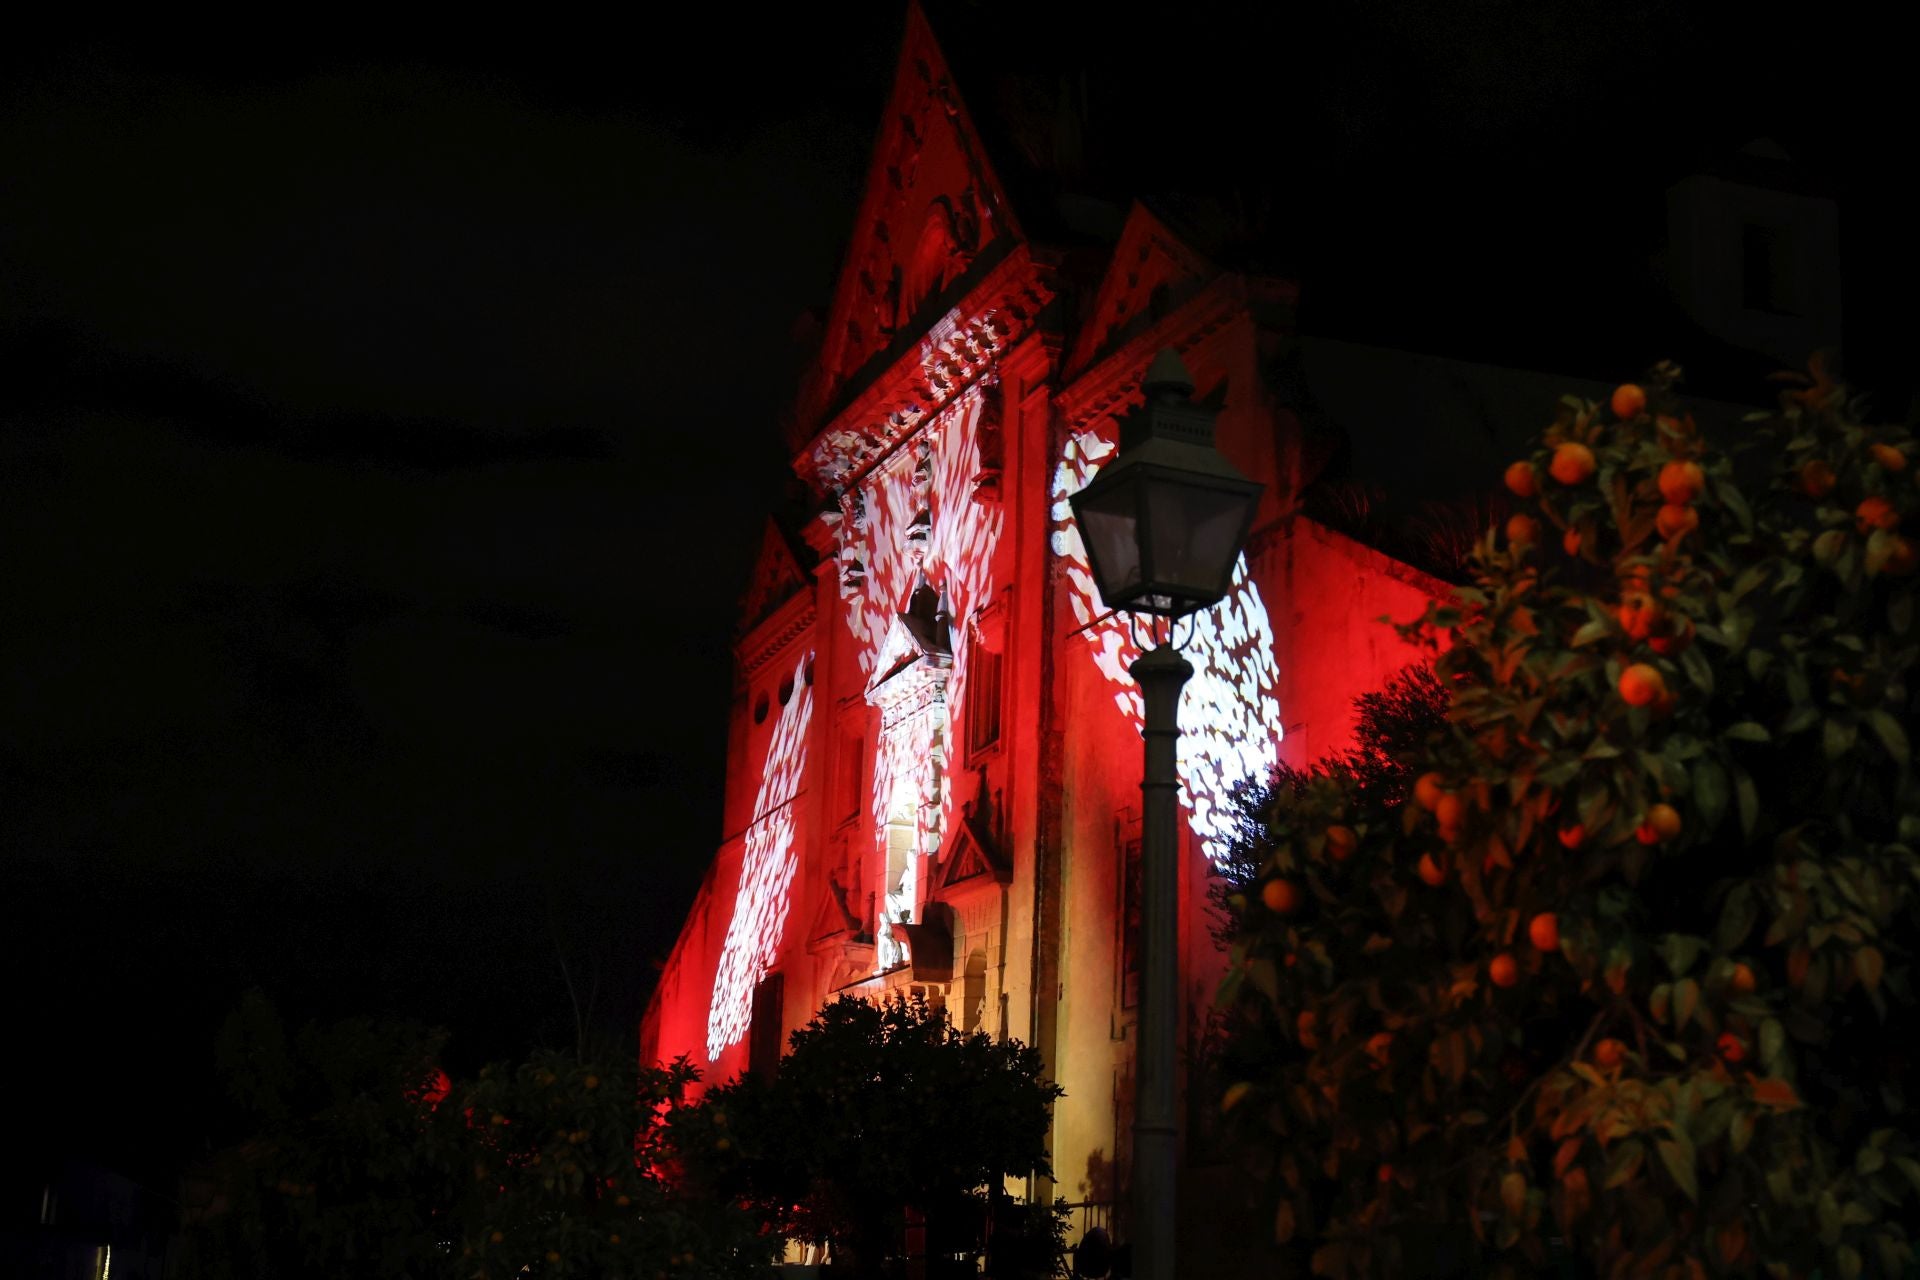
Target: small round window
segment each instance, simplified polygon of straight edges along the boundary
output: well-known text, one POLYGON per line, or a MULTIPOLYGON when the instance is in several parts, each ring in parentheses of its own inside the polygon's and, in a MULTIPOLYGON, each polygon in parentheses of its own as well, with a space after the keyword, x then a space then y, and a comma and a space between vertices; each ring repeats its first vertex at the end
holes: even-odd
POLYGON ((769 711, 769 697, 763 690, 759 695, 754 706, 753 717, 756 724, 764 723, 769 711))
POLYGON ((812 687, 814 683, 814 661, 810 657, 804 668, 804 682, 807 687, 812 687))
POLYGON ((783 681, 779 690, 779 700, 782 706, 788 705, 794 691, 795 684, 793 676, 789 675, 783 681))

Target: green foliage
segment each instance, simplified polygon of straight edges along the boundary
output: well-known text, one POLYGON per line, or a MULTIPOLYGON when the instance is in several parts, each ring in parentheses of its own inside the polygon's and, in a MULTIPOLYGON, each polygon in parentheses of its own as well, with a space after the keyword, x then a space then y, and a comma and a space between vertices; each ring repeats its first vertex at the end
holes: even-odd
POLYGON ((229 1091, 258 1126, 255 1137, 189 1178, 188 1220, 199 1220, 185 1241, 187 1273, 219 1280, 225 1277, 360 1275, 397 1278, 425 1274, 420 1265, 440 1255, 441 1231, 433 1210, 450 1202, 454 1183, 445 1121, 421 1102, 435 1075, 443 1036, 420 1027, 355 1020, 328 1027, 309 1026, 291 1037, 265 999, 252 993, 227 1021, 218 1040, 217 1065, 229 1091))
POLYGON ((671 1276, 696 1279, 763 1275, 780 1244, 742 1209, 682 1174, 683 1157, 669 1139, 697 1074, 683 1062, 662 1070, 638 1070, 621 1054, 604 1063, 582 1063, 569 1054, 539 1053, 523 1064, 488 1067, 473 1081, 453 1083, 438 1072, 439 1034, 361 1021, 305 1030, 290 1042, 265 1002, 250 998, 223 1035, 221 1057, 231 1088, 260 1124, 258 1136, 223 1156, 202 1177, 212 1193, 186 1240, 190 1273, 208 1277, 459 1277, 671 1276))
MULTIPOLYGON (((1047 1167, 1045 1141, 1050 1107, 1061 1091, 1043 1079, 1037 1050, 954 1028, 943 1011, 916 1000, 877 1004, 845 997, 825 1007, 808 1025, 795 1031, 776 1076, 744 1078, 708 1092, 705 1107, 678 1118, 677 1136, 688 1152, 725 1148, 712 1176, 715 1185, 747 1198, 780 1233, 798 1240, 832 1243, 836 1256, 872 1270, 892 1251, 911 1209, 925 1215, 931 1236, 964 1241, 983 1209, 979 1189, 1047 1167)), ((1049 1256, 1051 1269, 1060 1255, 1060 1237, 1054 1231, 1049 1256)))
POLYGON ((1518 1273, 1548 1263, 1548 1237, 1565 1241, 1563 1262, 1609 1276, 1902 1274, 1920 1170, 1906 1093, 1920 796, 1910 766, 1916 553, 1898 528, 1919 507, 1906 429, 1870 426, 1816 362, 1736 458, 1707 446, 1673 395, 1677 369, 1655 369, 1646 410, 1618 415, 1569 397, 1533 455, 1522 515, 1480 543, 1475 580, 1402 630, 1433 649, 1445 718, 1390 699, 1365 710, 1371 746, 1256 796, 1239 881, 1223 894, 1233 964, 1226 986, 1229 1121, 1273 1198, 1277 1237, 1303 1247, 1321 1276, 1388 1275, 1452 1249, 1464 1274, 1518 1273), (1281 876, 1303 888, 1306 906, 1285 917, 1266 910, 1258 887, 1281 876), (1347 857, 1325 835, 1336 823, 1359 836, 1347 857))
POLYGON ((471 1118, 459 1149, 472 1163, 451 1215, 456 1252, 477 1265, 471 1274, 604 1277, 613 1276, 743 1277, 763 1274, 780 1246, 745 1210, 683 1174, 683 1154, 673 1141, 675 1119, 690 1109, 685 1094, 698 1075, 684 1060, 664 1069, 637 1070, 623 1055, 607 1063, 580 1063, 572 1055, 547 1052, 515 1068, 492 1067, 454 1097, 471 1118))

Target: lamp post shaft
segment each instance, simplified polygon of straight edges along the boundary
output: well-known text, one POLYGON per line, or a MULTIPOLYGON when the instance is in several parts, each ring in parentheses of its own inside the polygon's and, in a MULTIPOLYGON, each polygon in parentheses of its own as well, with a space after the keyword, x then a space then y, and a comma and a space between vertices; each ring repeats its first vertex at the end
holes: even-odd
POLYGON ((1142 655, 1129 669, 1141 688, 1145 705, 1145 755, 1140 897, 1142 918, 1141 957, 1141 1008, 1136 1054, 1136 1082, 1132 1182, 1133 1280, 1172 1280, 1175 1265, 1177 1152, 1176 1057, 1179 1015, 1178 908, 1180 869, 1177 853, 1178 777, 1177 772, 1178 708, 1180 693, 1194 669, 1171 644, 1163 644, 1142 655))

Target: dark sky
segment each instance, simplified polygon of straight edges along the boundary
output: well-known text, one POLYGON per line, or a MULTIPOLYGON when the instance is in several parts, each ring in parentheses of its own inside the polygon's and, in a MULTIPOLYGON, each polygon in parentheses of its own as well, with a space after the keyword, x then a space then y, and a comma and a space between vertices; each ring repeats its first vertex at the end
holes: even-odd
MULTIPOLYGON (((6 1027, 60 1144, 151 1167, 206 1132, 212 1031, 242 990, 259 983, 296 1018, 366 1011, 448 1024, 462 1063, 572 1039, 555 940, 584 986, 598 967, 597 1024, 624 1036, 717 839, 732 610, 782 474, 774 424, 793 386, 795 318, 829 293, 880 111, 903 10, 875 4, 676 11, 674 34, 593 29, 531 10, 507 28, 61 32, 10 42, 0 76, 0 529, 7 595, 0 667, 0 943, 6 1027)), ((1186 22, 964 0, 930 6, 978 115, 1090 65, 1092 186, 1132 169, 1147 186, 1247 172, 1307 289, 1303 326, 1512 364, 1564 356, 1566 372, 1614 377, 1618 345, 1542 347, 1543 334, 1629 328, 1608 287, 1658 245, 1664 185, 1748 136, 1775 135, 1840 194, 1849 241, 1849 351, 1905 403, 1913 255, 1896 189, 1913 140, 1888 37, 1845 25, 1724 28, 1666 5, 1494 3, 1181 8, 1186 22)))

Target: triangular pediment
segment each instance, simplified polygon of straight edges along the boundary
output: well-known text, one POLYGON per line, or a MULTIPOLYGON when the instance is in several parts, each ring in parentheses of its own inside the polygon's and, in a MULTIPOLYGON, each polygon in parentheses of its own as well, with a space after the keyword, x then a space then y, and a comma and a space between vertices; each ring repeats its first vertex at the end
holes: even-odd
POLYGON ((793 546, 775 522, 769 519, 766 523, 758 556, 740 605, 740 632, 745 633, 770 615, 783 603, 806 588, 808 580, 793 546))
POLYGON ((1001 258, 1022 236, 1002 185, 995 175, 923 11, 911 3, 900 58, 867 175, 865 189, 822 338, 819 360, 798 405, 799 425, 810 431, 861 371, 919 337, 943 304, 950 305, 979 268, 1001 258))
POLYGON ((1130 211, 1092 306, 1076 339, 1065 368, 1070 376, 1091 366, 1097 358, 1131 338, 1188 299, 1219 274, 1216 267, 1184 241, 1146 207, 1136 201, 1130 211))
POLYGON ((969 811, 960 818, 941 851, 940 858, 942 866, 939 889, 943 896, 952 890, 992 884, 1007 885, 1012 881, 1012 867, 978 814, 969 811))

